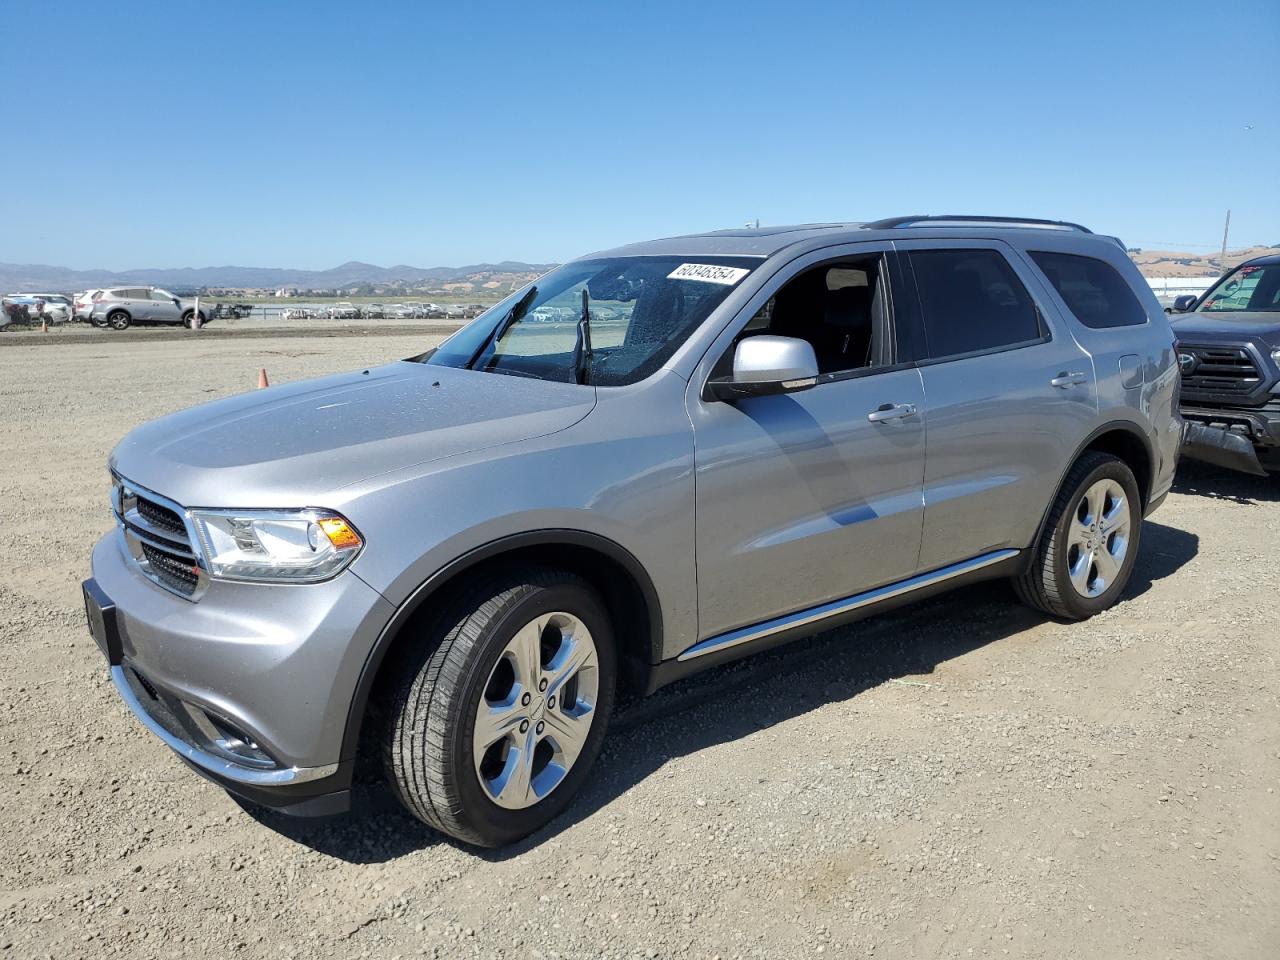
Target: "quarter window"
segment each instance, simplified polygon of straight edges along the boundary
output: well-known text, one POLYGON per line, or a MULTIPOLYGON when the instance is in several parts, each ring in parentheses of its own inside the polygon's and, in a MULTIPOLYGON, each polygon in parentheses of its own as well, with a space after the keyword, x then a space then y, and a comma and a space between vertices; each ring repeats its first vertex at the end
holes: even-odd
POLYGON ((998 251, 981 249, 913 250, 910 255, 923 314, 927 357, 933 359, 989 351, 1038 341, 1043 338, 1039 312, 1029 294, 1006 259, 998 251))
POLYGON ((1030 255, 1075 317, 1086 326, 1093 328, 1110 328, 1139 325, 1148 322, 1145 310, 1127 283, 1114 267, 1103 261, 1092 257, 1044 251, 1029 251, 1030 255))

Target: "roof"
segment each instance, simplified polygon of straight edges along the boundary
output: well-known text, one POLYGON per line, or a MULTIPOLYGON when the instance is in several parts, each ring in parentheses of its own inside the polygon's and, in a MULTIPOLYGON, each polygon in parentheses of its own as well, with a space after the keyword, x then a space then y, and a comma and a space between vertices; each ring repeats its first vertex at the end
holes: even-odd
POLYGON ((892 218, 869 222, 819 223, 722 230, 678 236, 630 244, 597 253, 590 256, 691 255, 752 256, 767 257, 789 247, 808 242, 813 246, 883 239, 937 238, 955 230, 963 230, 968 237, 996 237, 1010 233, 1025 238, 1028 231, 1051 232, 1061 235, 1094 236, 1087 227, 1064 221, 978 215, 955 215, 933 216, 922 215, 892 218))
POLYGON ((1280 264, 1280 254, 1271 254, 1254 258, 1244 262, 1239 266, 1246 266, 1275 265, 1280 264))

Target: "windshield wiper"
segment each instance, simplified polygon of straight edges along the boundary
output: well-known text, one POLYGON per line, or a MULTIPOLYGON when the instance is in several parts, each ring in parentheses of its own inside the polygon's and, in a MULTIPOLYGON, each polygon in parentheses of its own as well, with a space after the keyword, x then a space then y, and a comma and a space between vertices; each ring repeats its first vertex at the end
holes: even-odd
POLYGON ((537 293, 537 287, 533 286, 512 308, 499 324, 494 327, 465 365, 466 369, 471 369, 489 347, 497 343, 515 323, 521 320, 524 316, 537 293))
POLYGON ((573 359, 573 367, 576 384, 590 384, 591 369, 593 354, 591 342, 590 325, 589 293, 585 285, 582 292, 582 312, 577 325, 577 331, 573 359))

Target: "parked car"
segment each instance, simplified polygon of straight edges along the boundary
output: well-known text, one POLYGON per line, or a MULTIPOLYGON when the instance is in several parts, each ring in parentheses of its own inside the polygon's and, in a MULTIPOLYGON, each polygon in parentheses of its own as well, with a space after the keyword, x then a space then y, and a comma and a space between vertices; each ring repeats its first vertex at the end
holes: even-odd
POLYGON ((330 319, 358 319, 362 316, 360 310, 351 302, 344 301, 337 303, 329 308, 327 312, 330 319))
POLYGON ((94 299, 103 291, 95 289, 81 292, 76 294, 73 299, 73 319, 84 322, 90 322, 92 314, 94 299))
MULTIPOLYGON (((102 290, 95 298, 89 317, 95 324, 117 330, 123 330, 134 324, 178 324, 191 327, 196 312, 194 302, 187 303, 166 290, 153 287, 115 287, 102 290)), ((207 323, 214 317, 214 304, 201 303, 199 310, 201 325, 207 323)))
POLYGON ((369 319, 385 319, 385 309, 383 305, 379 303, 370 303, 361 308, 361 313, 364 318, 369 319))
POLYGON ((1178 356, 1182 376, 1181 409, 1196 442, 1188 447, 1187 454, 1252 473, 1280 472, 1280 254, 1252 259, 1226 274, 1202 295, 1177 297, 1173 307, 1172 327, 1178 340, 1178 356), (1214 430, 1205 437, 1198 427, 1224 428, 1226 435, 1214 430))
POLYGON ((71 319, 73 310, 71 299, 65 295, 42 293, 16 293, 5 297, 6 301, 20 309, 13 312, 19 315, 23 313, 29 318, 27 322, 35 324, 47 323, 52 325, 66 322, 71 319))
POLYGON ((973 581, 1008 577, 1030 607, 1063 620, 1084 620, 1120 600, 1137 559, 1145 519, 1168 495, 1179 450, 1178 371, 1170 323, 1119 242, 1070 224, 1009 219, 911 217, 869 223, 733 231, 630 245, 559 266, 415 359, 227 398, 142 425, 120 441, 110 458, 117 529, 98 542, 84 590, 91 632, 106 655, 116 690, 140 721, 203 774, 250 801, 301 815, 345 810, 360 744, 372 743, 401 802, 425 823, 472 844, 504 845, 539 829, 568 805, 597 759, 618 691, 644 694, 697 671, 973 581), (1097 288, 1079 313, 1065 269, 1083 262, 1097 288), (567 332, 525 321, 546 306, 572 311, 579 319, 567 332), (625 316, 593 342, 592 311, 598 302, 625 316))

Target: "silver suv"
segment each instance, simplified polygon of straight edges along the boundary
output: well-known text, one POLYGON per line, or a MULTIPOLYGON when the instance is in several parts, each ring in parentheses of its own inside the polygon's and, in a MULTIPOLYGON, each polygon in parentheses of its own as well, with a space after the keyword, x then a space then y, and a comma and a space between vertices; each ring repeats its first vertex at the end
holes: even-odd
MULTIPOLYGON (((95 325, 122 331, 134 323, 155 323, 178 324, 191 328, 196 309, 195 304, 185 304, 182 300, 166 290, 152 287, 112 287, 100 291, 94 296, 89 318, 95 325)), ((201 324, 206 323, 213 314, 213 309, 200 306, 199 313, 201 324)))
POLYGON ((1136 559, 1144 520, 1169 492, 1181 439, 1174 339, 1164 313, 1117 241, 1067 223, 1002 219, 917 217, 873 222, 731 231, 648 242, 592 255, 549 272, 423 355, 366 370, 236 396, 140 426, 120 442, 109 461, 117 529, 97 543, 84 592, 91 631, 108 658, 116 689, 141 721, 198 771, 250 801, 306 815, 346 810, 358 751, 376 745, 392 788, 419 819, 471 844, 503 845, 540 828, 568 804, 596 760, 618 691, 646 693, 686 675, 967 582, 1007 576, 1027 603, 1054 618, 1084 620, 1120 599, 1136 559))

